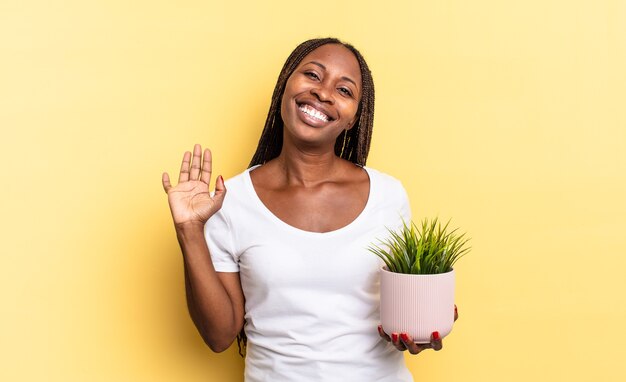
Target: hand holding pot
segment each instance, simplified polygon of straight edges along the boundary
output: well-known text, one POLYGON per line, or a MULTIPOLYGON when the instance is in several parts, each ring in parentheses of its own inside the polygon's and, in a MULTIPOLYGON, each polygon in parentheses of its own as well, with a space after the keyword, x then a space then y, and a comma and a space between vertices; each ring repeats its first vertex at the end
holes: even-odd
MULTIPOLYGON (((411 337, 406 333, 392 333, 391 336, 384 332, 382 325, 378 325, 378 331, 380 336, 387 341, 392 343, 397 350, 402 351, 408 350, 411 354, 415 355, 426 349, 432 349, 439 352, 443 347, 442 340, 440 337, 438 332, 433 332, 431 335, 430 343, 422 344, 415 343, 411 337)), ((454 315, 454 321, 458 320, 458 311, 455 304, 454 315)))

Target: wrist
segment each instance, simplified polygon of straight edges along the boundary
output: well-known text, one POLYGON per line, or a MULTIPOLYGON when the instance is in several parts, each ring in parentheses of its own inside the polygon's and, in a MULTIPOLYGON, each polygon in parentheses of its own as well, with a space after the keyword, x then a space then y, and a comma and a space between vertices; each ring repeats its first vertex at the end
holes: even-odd
POLYGON ((175 228, 177 233, 185 233, 200 232, 204 233, 204 227, 205 223, 204 222, 196 221, 186 221, 188 222, 179 223, 175 223, 175 228))

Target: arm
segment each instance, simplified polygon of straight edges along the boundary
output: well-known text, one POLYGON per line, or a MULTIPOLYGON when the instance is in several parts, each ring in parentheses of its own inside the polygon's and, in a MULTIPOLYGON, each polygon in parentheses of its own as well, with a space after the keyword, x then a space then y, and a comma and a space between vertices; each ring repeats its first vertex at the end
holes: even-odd
POLYGON ((226 350, 232 343, 243 326, 244 316, 244 299, 238 272, 216 272, 211 262, 202 227, 186 227, 177 229, 177 235, 183 254, 184 260, 187 303, 191 318, 205 342, 213 351, 218 352, 226 350))
POLYGON ((215 271, 204 236, 204 225, 211 216, 221 208, 226 191, 223 179, 218 176, 214 197, 209 194, 209 183, 211 176, 212 160, 210 151, 206 148, 203 159, 201 145, 195 145, 193 155, 189 151, 184 154, 177 186, 172 187, 168 174, 164 173, 162 179, 164 189, 167 194, 178 239, 183 255, 185 272, 185 284, 188 308, 193 321, 205 342, 213 351, 220 352, 228 348, 243 326, 244 309, 243 296, 238 273, 223 273, 215 271))

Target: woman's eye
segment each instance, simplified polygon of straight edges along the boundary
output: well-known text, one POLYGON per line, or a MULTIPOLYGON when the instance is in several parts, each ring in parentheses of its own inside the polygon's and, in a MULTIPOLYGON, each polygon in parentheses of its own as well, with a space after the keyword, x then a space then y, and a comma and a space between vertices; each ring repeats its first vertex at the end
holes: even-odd
POLYGON ((352 96, 352 93, 349 89, 345 88, 339 88, 339 91, 348 96, 352 96))
POLYGON ((316 73, 312 72, 305 72, 305 76, 306 75, 311 78, 318 80, 319 80, 319 76, 316 73))

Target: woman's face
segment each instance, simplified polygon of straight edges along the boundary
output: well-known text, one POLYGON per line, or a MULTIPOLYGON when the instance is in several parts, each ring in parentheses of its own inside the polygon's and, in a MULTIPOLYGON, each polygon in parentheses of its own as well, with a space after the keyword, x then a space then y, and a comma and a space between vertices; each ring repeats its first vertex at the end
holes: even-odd
POLYGON ((326 44, 316 49, 304 57, 287 81, 281 104, 281 114, 287 134, 293 134, 296 139, 317 145, 334 145, 336 139, 343 130, 351 128, 354 124, 361 96, 362 82, 359 64, 354 54, 344 46, 337 44, 326 44))

